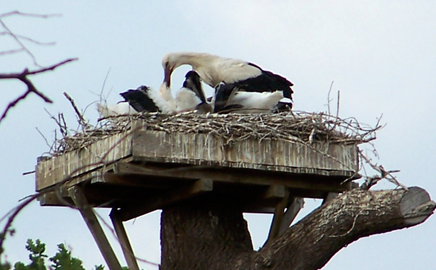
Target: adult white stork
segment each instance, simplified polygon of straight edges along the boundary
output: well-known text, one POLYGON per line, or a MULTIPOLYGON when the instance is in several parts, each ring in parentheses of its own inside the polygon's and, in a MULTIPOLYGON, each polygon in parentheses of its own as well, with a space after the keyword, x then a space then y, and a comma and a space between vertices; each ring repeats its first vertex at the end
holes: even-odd
POLYGON ((171 83, 171 74, 176 68, 182 65, 190 65, 193 70, 197 72, 205 83, 214 88, 222 82, 236 86, 238 91, 253 92, 271 92, 282 91, 282 97, 277 107, 280 111, 286 108, 292 108, 292 95, 293 91, 291 87, 293 83, 281 76, 265 70, 254 64, 246 61, 235 59, 221 57, 205 53, 181 52, 176 53, 170 53, 164 56, 162 63, 164 70, 164 80, 169 87, 171 83))

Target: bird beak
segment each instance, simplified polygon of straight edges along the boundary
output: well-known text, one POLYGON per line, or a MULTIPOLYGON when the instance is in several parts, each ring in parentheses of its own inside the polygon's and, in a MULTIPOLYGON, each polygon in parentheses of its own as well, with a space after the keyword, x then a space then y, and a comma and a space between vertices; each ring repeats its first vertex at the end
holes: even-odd
POLYGON ((172 68, 167 65, 165 68, 164 75, 164 81, 169 89, 170 86, 171 80, 171 75, 173 71, 173 68, 172 68))

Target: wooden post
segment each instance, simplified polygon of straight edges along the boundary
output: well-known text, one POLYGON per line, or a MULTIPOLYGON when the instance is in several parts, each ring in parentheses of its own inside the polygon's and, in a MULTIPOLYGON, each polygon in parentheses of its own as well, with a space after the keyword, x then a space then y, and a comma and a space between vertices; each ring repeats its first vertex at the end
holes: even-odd
POLYGON ((110 216, 116 232, 119 241, 124 255, 129 268, 129 270, 139 270, 139 267, 135 256, 129 240, 122 221, 117 213, 117 209, 113 208, 109 216, 110 216))
POLYGON ((299 212, 301 208, 303 208, 304 203, 304 199, 302 198, 289 198, 289 206, 288 206, 286 211, 283 216, 282 222, 280 227, 279 234, 280 235, 288 228, 299 212))
POLYGON ((279 234, 280 229, 284 213, 284 211, 288 203, 289 197, 289 192, 290 191, 286 190, 284 198, 276 205, 274 216, 272 222, 267 240, 264 245, 265 245, 272 240, 278 236, 279 234))
POLYGON ((337 192, 329 192, 324 199, 322 203, 323 205, 329 201, 335 198, 341 194, 337 192))
POLYGON ((122 270, 121 266, 112 248, 111 247, 109 242, 105 235, 103 230, 99 223, 97 218, 92 208, 88 203, 86 198, 81 188, 77 185, 68 189, 68 191, 75 204, 77 208, 80 212, 96 242, 108 266, 112 270, 122 270))

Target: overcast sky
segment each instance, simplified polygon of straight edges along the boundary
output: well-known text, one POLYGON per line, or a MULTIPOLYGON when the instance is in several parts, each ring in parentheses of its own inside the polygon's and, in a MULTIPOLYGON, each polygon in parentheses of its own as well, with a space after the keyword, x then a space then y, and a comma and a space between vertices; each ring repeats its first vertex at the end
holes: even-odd
MULTIPOLYGON (((361 122, 373 125, 381 115, 386 127, 378 132, 375 144, 381 159, 373 160, 388 169, 401 169, 398 179, 407 186, 420 186, 436 197, 436 185, 432 169, 436 162, 434 102, 436 98, 436 1, 370 1, 226 1, 130 1, 126 2, 90 1, 1 1, 0 14, 15 10, 31 13, 63 15, 49 19, 9 17, 3 20, 13 32, 44 42, 56 42, 56 46, 39 46, 25 42, 41 66, 48 66, 72 57, 78 57, 79 61, 31 78, 36 87, 55 101, 47 105, 34 95, 19 104, 0 125, 0 199, 0 217, 16 205, 20 199, 34 192, 34 175, 22 176, 22 172, 33 171, 37 158, 49 149, 36 127, 51 141, 56 126, 44 109, 53 114, 64 113, 71 128, 77 127, 74 112, 62 92, 68 92, 93 124, 97 118, 95 105, 87 106, 97 100, 107 74, 104 91, 110 103, 120 101, 118 93, 143 84, 158 88, 163 78, 161 59, 165 53, 177 51, 209 52, 223 56, 243 59, 285 76, 295 84, 295 109, 315 112, 326 111, 327 95, 332 80, 334 93, 340 90, 340 117, 354 116, 361 122)), ((323 269, 435 269, 433 254, 436 249, 435 218, 431 219, 416 227, 361 239, 342 249, 323 269)), ((78 211, 65 208, 41 207, 35 202, 25 209, 13 223, 17 233, 5 242, 8 261, 27 260, 28 254, 24 247, 27 238, 40 239, 47 244, 48 255, 54 255, 57 243, 65 243, 72 248, 73 255, 82 259, 87 269, 105 262, 78 211)), ((158 263, 160 259, 159 226, 160 212, 155 212, 125 224, 137 256, 158 263)), ((26 53, 0 57, 0 73, 6 73, 38 68, 26 53)), ((271 221, 271 215, 247 215, 255 249, 263 244, 271 221)), ((0 112, 12 100, 25 91, 24 85, 11 81, 0 81, 0 112)), ((8 36, 0 35, 0 51, 15 49, 18 45, 8 36)), ((188 68, 181 68, 173 75, 174 85, 180 85, 188 68)), ((306 213, 320 202, 308 198, 304 212, 306 213)), ((394 188, 391 184, 381 183, 375 188, 394 188)), ((143 269, 158 269, 142 263, 143 269)), ((106 218, 108 210, 98 210, 106 218)))

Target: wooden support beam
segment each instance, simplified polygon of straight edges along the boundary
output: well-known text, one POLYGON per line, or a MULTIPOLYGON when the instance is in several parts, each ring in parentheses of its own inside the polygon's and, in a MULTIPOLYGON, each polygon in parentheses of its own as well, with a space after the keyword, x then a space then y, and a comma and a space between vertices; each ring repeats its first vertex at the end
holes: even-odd
POLYGON ((229 183, 249 184, 254 185, 281 185, 286 187, 303 191, 306 190, 313 192, 315 189, 319 194, 320 199, 325 192, 342 192, 350 189, 352 181, 341 185, 343 179, 339 177, 312 175, 313 176, 300 175, 269 171, 241 169, 228 168, 224 169, 211 166, 187 166, 179 168, 159 169, 153 168, 147 168, 147 164, 138 165, 130 163, 119 162, 114 165, 116 173, 120 175, 130 175, 134 174, 138 177, 142 177, 146 180, 146 177, 170 177, 176 179, 195 179, 208 178, 218 182, 229 183))
POLYGON ((119 241, 124 255, 128 266, 129 270, 139 270, 139 267, 128 237, 126 232, 122 221, 119 216, 118 211, 114 208, 113 208, 109 216, 110 216, 116 232, 119 241))
POLYGON ((289 198, 289 204, 283 216, 283 217, 279 232, 279 236, 289 227, 301 209, 303 208, 304 204, 304 199, 302 198, 289 198))
POLYGON ((286 191, 286 193, 284 197, 276 206, 275 211, 271 225, 269 233, 267 240, 264 245, 265 245, 269 242, 274 239, 279 235, 280 227, 281 226, 284 213, 284 211, 288 203, 289 197, 289 191, 286 191))
POLYGON ((192 184, 165 192, 164 193, 146 198, 142 203, 136 204, 132 206, 124 207, 119 210, 119 214, 122 221, 126 221, 150 212, 176 202, 188 199, 202 193, 212 191, 213 187, 213 181, 210 179, 199 179, 192 184))
POLYGON ((79 186, 72 186, 68 191, 75 204, 77 208, 80 212, 97 244, 108 266, 112 270, 122 270, 121 266, 108 240, 105 235, 103 230, 92 208, 88 203, 86 198, 82 190, 79 186))
POLYGON ((277 198, 282 199, 285 197, 286 193, 286 189, 284 186, 280 185, 273 185, 269 186, 264 195, 264 199, 273 199, 277 198))
POLYGON ((324 198, 323 202, 322 203, 323 205, 329 201, 337 197, 337 195, 338 197, 340 193, 336 192, 329 192, 324 198))

